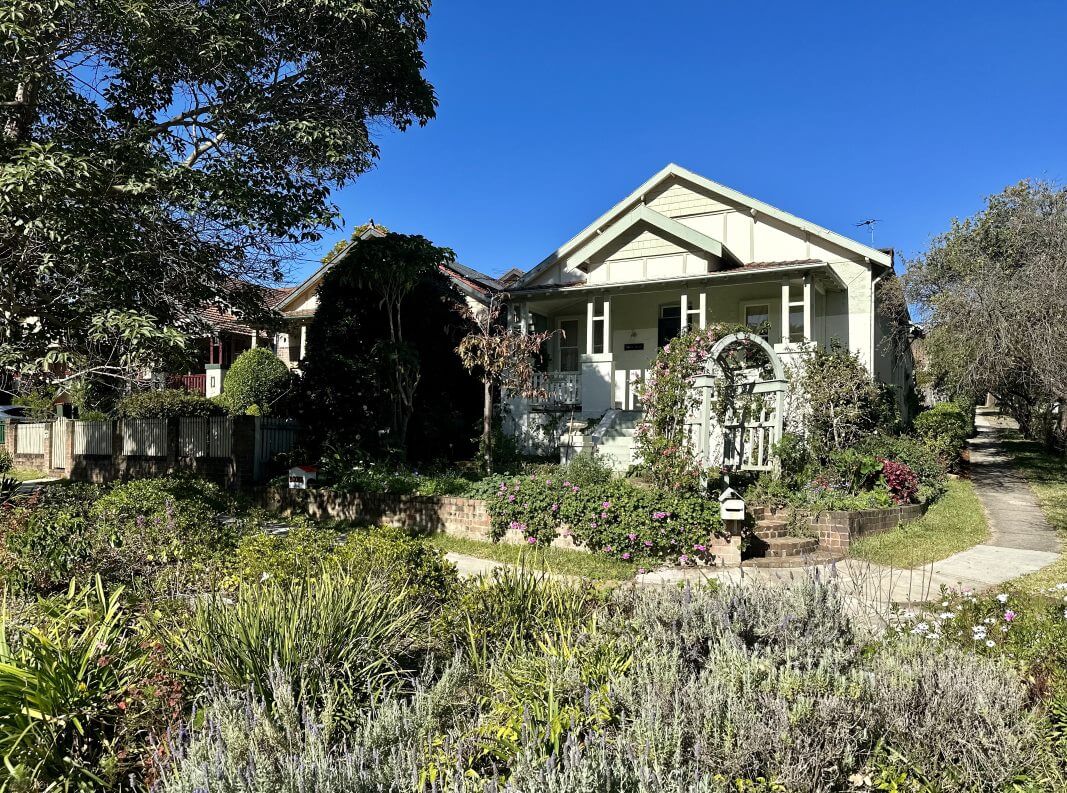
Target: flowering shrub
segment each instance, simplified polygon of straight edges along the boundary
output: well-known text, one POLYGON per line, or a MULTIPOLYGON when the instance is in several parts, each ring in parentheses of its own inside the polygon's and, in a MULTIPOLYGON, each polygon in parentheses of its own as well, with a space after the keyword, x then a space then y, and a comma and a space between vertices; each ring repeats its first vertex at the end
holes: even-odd
MULTIPOLYGON (((635 431, 635 445, 644 465, 657 487, 676 491, 696 491, 700 483, 701 468, 687 441, 688 419, 699 397, 693 387, 695 379, 704 371, 713 348, 718 341, 733 332, 749 330, 743 327, 717 324, 702 328, 689 328, 663 347, 652 364, 647 380, 638 384, 636 390, 645 409, 644 420, 635 431)), ((742 341, 730 347, 720 364, 727 375, 732 371, 753 365, 751 359, 763 353, 755 344, 742 341)), ((716 411, 721 414, 729 407, 737 409, 728 376, 721 385, 721 390, 716 399, 716 411)))
POLYGON ((499 538, 507 531, 519 532, 532 544, 551 542, 566 525, 575 541, 595 551, 627 561, 668 560, 684 565, 711 559, 711 540, 724 532, 714 499, 639 487, 625 480, 617 479, 580 486, 557 471, 551 471, 501 481, 496 493, 488 502, 495 537, 499 538))
POLYGON ((882 459, 882 474, 895 504, 909 504, 916 500, 918 489, 918 477, 907 465, 887 459, 882 459))

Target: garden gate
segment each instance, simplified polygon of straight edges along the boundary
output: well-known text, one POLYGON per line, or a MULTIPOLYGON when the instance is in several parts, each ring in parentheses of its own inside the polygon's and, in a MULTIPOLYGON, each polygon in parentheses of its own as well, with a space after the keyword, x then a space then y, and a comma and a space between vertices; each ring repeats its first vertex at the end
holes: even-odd
POLYGON ((704 468, 725 468, 745 470, 771 470, 775 463, 771 449, 782 437, 787 382, 782 362, 769 343, 757 334, 739 332, 723 337, 712 348, 703 373, 695 381, 697 397, 690 436, 704 468), (753 360, 759 356, 766 360, 753 360))

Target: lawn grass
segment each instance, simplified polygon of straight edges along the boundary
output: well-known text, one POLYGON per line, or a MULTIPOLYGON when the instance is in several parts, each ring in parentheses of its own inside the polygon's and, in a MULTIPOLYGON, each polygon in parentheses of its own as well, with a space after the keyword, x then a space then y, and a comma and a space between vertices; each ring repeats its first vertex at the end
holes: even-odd
POLYGON ((13 478, 19 481, 23 481, 46 478, 49 478, 49 475, 36 470, 30 469, 13 468, 1 474, 3 476, 13 478))
MULTIPOLYGON (((1059 532, 1063 541, 1067 545, 1067 459, 1049 451, 1040 444, 1023 438, 1017 431, 1007 431, 1002 435, 1003 446, 1012 456, 1016 466, 1030 484, 1050 525, 1059 532)), ((1061 555, 1058 561, 1034 573, 1016 579, 1013 583, 1025 591, 1037 592, 1067 581, 1067 556, 1061 555)))
POLYGON ((635 566, 621 561, 609 559, 592 553, 556 548, 534 548, 506 543, 498 543, 460 538, 443 534, 436 534, 426 540, 445 551, 511 564, 521 563, 539 568, 543 566, 547 571, 558 574, 601 580, 623 580, 632 578, 636 571, 635 566))
POLYGON ((862 538, 852 543, 849 550, 850 556, 877 564, 903 569, 909 569, 940 560, 985 541, 989 535, 986 518, 972 483, 964 478, 947 481, 947 490, 929 509, 925 516, 888 531, 862 538))

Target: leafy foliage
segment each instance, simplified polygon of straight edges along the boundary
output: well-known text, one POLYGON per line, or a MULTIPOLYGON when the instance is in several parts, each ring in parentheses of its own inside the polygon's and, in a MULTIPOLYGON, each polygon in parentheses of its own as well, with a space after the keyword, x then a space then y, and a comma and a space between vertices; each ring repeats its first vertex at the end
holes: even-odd
POLYGON ((293 376, 286 365, 267 348, 257 347, 242 352, 233 362, 225 377, 222 399, 233 414, 246 414, 265 415, 278 412, 283 402, 295 385, 293 376))
POLYGON ((394 454, 421 462, 468 457, 478 401, 478 383, 463 368, 454 350, 468 329, 459 294, 438 266, 453 261, 454 253, 419 236, 391 233, 354 242, 326 274, 319 289, 319 304, 309 331, 303 379, 302 417, 316 449, 355 445, 374 458, 394 454))
POLYGON ((233 595, 232 603, 218 596, 199 601, 186 623, 171 633, 170 640, 182 668, 204 681, 217 680, 234 689, 249 689, 261 697, 270 696, 272 672, 278 668, 297 694, 307 702, 320 705, 332 697, 340 697, 348 704, 358 704, 396 683, 415 647, 415 630, 422 616, 418 607, 407 600, 403 589, 395 590, 386 579, 367 572, 355 575, 332 566, 315 577, 286 583, 271 581, 242 584, 233 595))
POLYGON ((971 431, 971 421, 960 405, 954 402, 942 402, 919 414, 913 419, 914 433, 927 442, 935 445, 948 461, 954 462, 962 450, 971 431))
POLYGON ((132 695, 146 657, 128 623, 129 617, 120 602, 121 589, 107 595, 98 577, 92 586, 80 589, 72 582, 66 595, 40 604, 41 614, 35 625, 15 625, 6 611, 0 615, 0 753, 7 767, 0 775, 4 789, 105 789, 120 782, 126 769, 123 728, 133 715, 130 710, 144 706, 132 695))
POLYGON ((818 348, 805 357, 794 384, 803 396, 804 411, 801 422, 813 451, 820 456, 854 446, 863 438, 878 430, 892 425, 894 418, 887 396, 871 376, 858 354, 845 349, 835 342, 828 350, 818 348))
POLYGON ((124 377, 180 351, 188 335, 210 331, 200 313, 206 304, 222 304, 247 321, 270 321, 258 284, 276 281, 285 247, 315 240, 334 215, 328 192, 371 168, 378 153, 370 129, 424 123, 434 115, 434 91, 421 75, 428 3, 380 0, 356 5, 341 2, 205 4, 149 1, 130 6, 80 6, 67 0, 18 0, 1 21, 5 68, 0 78, 0 239, 0 265, 6 275, 0 287, 0 366, 37 378, 124 377))
POLYGON ((209 399, 177 389, 161 389, 136 391, 121 399, 115 408, 119 417, 136 419, 145 418, 205 417, 225 415, 225 411, 221 406, 209 399))
POLYGON ((594 479, 583 486, 568 478, 568 468, 551 468, 524 476, 502 480, 488 503, 494 533, 498 538, 508 531, 520 534, 529 544, 548 543, 566 529, 575 542, 624 561, 667 560, 683 565, 712 560, 711 541, 724 533, 717 501, 702 496, 643 487, 623 479, 594 479))
MULTIPOLYGON (((695 492, 700 490, 701 467, 688 442, 687 427, 698 396, 693 386, 697 376, 704 372, 713 348, 718 341, 734 331, 749 329, 719 324, 705 328, 689 327, 660 350, 652 364, 647 381, 638 384, 636 390, 644 407, 644 417, 635 434, 635 446, 644 467, 655 484, 664 489, 695 492)), ((741 368, 766 366, 767 361, 758 359, 763 353, 755 344, 743 341, 731 347, 729 360, 716 361, 723 375, 718 385, 719 391, 714 398, 716 413, 722 416, 728 409, 743 413, 756 406, 757 400, 747 399, 733 387, 730 374, 741 368)))
POLYGON ((907 298, 920 309, 927 331, 925 341, 934 388, 943 398, 971 400, 990 391, 1029 437, 1054 440, 1063 438, 1067 426, 1063 417, 1054 415, 1053 408, 1067 393, 1067 306, 1064 302, 1067 283, 1067 188, 1042 181, 1023 181, 987 198, 985 208, 969 219, 952 221, 949 230, 935 239, 925 254, 907 264, 907 298))

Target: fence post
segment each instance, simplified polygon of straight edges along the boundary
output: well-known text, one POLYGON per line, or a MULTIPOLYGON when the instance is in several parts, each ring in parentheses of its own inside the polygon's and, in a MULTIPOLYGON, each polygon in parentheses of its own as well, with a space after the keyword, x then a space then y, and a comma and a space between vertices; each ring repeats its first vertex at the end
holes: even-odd
POLYGON ((13 461, 15 456, 16 444, 17 423, 6 419, 3 423, 4 427, 4 434, 3 445, 7 450, 13 461))
POLYGON ((119 480, 125 480, 127 465, 122 427, 125 419, 116 419, 111 422, 112 440, 112 479, 119 480))
POLYGON ((64 428, 66 432, 66 436, 64 444, 65 458, 65 468, 66 476, 69 480, 73 478, 74 455, 74 442, 75 420, 64 421, 64 428))
POLYGON ((50 475, 53 469, 52 440, 52 433, 55 420, 44 422, 43 439, 43 453, 44 457, 43 466, 46 475, 50 475))

